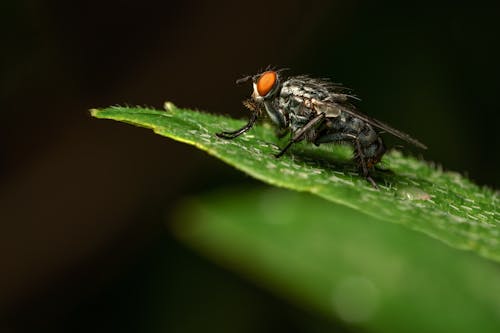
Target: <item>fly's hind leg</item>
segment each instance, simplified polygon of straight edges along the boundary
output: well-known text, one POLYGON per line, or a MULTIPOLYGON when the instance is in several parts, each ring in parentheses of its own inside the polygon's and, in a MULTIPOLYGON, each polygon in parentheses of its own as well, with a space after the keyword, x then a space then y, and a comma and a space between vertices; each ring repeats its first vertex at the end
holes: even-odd
POLYGON ((368 161, 363 151, 360 143, 358 139, 355 134, 336 132, 338 133, 330 133, 318 136, 314 142, 314 144, 318 146, 322 143, 341 142, 349 142, 354 143, 355 148, 356 152, 356 158, 354 159, 359 160, 360 165, 362 175, 369 181, 374 188, 379 188, 369 173, 369 168, 368 161))
MULTIPOLYGON (((370 171, 374 169, 381 170, 375 166, 381 160, 386 151, 386 147, 379 136, 375 141, 366 146, 365 144, 364 148, 358 138, 356 141, 356 158, 359 162, 361 170, 368 181, 376 188, 378 188, 373 180, 370 175, 370 171)), ((393 171, 387 170, 382 170, 389 173, 393 171)))
POLYGON ((366 180, 371 183, 371 184, 374 188, 378 189, 378 187, 376 183, 370 175, 369 170, 370 167, 371 169, 371 163, 366 157, 361 146, 360 142, 357 138, 353 141, 355 142, 356 152, 356 158, 359 162, 361 170, 362 173, 366 180))
MULTIPOLYGON (((372 164, 374 165, 379 162, 380 162, 387 149, 381 138, 379 137, 377 141, 377 148, 374 155, 373 162, 372 164)), ((373 167, 378 171, 386 173, 392 174, 394 173, 392 170, 383 168, 376 166, 373 167)))

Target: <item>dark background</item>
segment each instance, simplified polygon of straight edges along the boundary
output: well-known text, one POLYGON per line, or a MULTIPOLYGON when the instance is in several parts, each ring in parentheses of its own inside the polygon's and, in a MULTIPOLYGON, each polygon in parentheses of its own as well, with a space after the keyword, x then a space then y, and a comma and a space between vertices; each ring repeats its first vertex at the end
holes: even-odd
POLYGON ((300 332, 332 324, 303 309, 293 308, 232 274, 207 262, 179 244, 165 228, 169 215, 181 198, 232 184, 259 184, 194 148, 156 136, 152 132, 109 121, 90 119, 88 108, 119 104, 142 105, 160 108, 166 99, 183 106, 245 118, 240 101, 251 93, 249 87, 235 87, 234 80, 268 65, 292 68, 292 73, 328 77, 353 88, 362 99, 361 110, 417 137, 431 148, 422 155, 447 169, 462 172, 480 184, 498 187, 498 101, 500 70, 500 11, 494 1, 476 1, 468 4, 420 1, 413 5, 396 1, 224 1, 218 2, 168 1, 20 1, 2 1, 1 10, 0 102, 0 250, 0 328, 3 332, 44 331, 169 331, 190 332, 206 330, 250 332, 284 330, 300 332))

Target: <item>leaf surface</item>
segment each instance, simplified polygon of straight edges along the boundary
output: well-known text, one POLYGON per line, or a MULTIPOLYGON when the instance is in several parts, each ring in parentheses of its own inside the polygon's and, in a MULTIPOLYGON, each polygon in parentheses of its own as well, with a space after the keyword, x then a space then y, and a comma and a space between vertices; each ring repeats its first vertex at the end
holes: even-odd
POLYGON ((157 134, 192 145, 224 161, 230 165, 268 184, 299 191, 309 192, 335 203, 340 204, 385 221, 401 224, 428 235, 456 248, 473 251, 489 259, 500 261, 500 226, 497 193, 490 189, 478 186, 457 173, 444 171, 422 160, 393 151, 385 155, 381 165, 390 171, 376 171, 374 177, 381 189, 376 190, 364 179, 359 176, 354 165, 350 161, 351 152, 348 147, 332 145, 315 146, 301 143, 293 146, 288 153, 278 159, 273 157, 286 142, 286 138, 278 140, 272 127, 259 125, 247 133, 233 140, 225 140, 214 136, 217 132, 241 127, 246 122, 208 113, 178 108, 166 102, 167 111, 154 110, 145 108, 113 107, 90 111, 94 117, 114 120, 152 129, 157 134))

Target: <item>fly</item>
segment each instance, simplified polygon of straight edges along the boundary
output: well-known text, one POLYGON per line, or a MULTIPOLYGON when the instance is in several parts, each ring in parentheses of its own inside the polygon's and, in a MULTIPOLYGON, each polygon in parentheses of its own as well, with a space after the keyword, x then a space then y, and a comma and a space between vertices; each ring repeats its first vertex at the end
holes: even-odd
POLYGON ((280 157, 295 143, 304 140, 313 143, 317 146, 327 143, 347 143, 354 147, 354 160, 357 164, 360 175, 364 176, 375 188, 377 186, 370 173, 386 152, 386 148, 380 135, 382 131, 387 132, 422 149, 428 149, 425 145, 409 135, 358 111, 352 102, 356 97, 350 94, 349 90, 344 87, 332 83, 326 79, 316 79, 305 75, 286 77, 282 75, 283 70, 268 70, 258 74, 241 78, 235 82, 238 84, 252 81, 253 91, 251 98, 242 103, 252 112, 247 124, 238 130, 221 132, 216 134, 219 138, 234 139, 251 129, 261 114, 265 112, 281 132, 291 132, 291 139, 275 156, 280 157))

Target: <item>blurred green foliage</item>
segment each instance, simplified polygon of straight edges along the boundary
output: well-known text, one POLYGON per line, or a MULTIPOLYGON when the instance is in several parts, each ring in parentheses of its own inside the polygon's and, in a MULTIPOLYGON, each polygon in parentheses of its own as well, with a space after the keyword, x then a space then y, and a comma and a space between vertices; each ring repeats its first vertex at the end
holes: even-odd
POLYGON ((185 202, 178 212, 175 230, 179 238, 218 263, 229 267, 269 290, 304 307, 340 321, 349 326, 375 332, 498 332, 500 328, 500 268, 498 264, 470 253, 451 248, 435 240, 395 224, 389 224, 350 208, 322 200, 310 195, 270 188, 265 190, 236 189, 217 192, 185 202))

